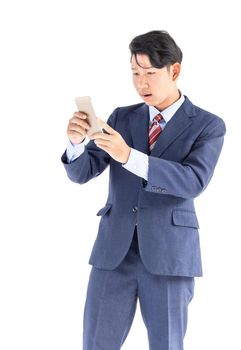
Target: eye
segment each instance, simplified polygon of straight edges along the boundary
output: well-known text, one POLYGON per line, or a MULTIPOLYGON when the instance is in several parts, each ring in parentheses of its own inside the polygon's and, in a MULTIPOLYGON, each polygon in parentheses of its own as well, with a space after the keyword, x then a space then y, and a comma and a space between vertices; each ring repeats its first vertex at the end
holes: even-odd
POLYGON ((147 72, 148 75, 153 75, 157 72, 151 71, 147 72))
POLYGON ((137 72, 133 72, 134 77, 135 76, 138 76, 140 74, 137 72))

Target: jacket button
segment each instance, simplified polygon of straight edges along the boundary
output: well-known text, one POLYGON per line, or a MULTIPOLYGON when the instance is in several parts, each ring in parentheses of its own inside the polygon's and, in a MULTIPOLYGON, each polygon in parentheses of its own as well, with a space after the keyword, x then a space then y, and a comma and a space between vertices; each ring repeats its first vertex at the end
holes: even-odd
POLYGON ((137 208, 136 206, 132 208, 132 212, 135 213, 138 211, 138 206, 137 208))
POLYGON ((143 180, 143 187, 146 187, 147 185, 147 181, 145 180, 143 180))

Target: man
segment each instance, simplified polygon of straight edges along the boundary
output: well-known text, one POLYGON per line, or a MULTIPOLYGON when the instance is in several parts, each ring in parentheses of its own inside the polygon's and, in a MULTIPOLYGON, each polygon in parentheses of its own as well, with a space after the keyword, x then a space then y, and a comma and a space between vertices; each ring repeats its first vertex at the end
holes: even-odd
POLYGON ((182 52, 170 35, 164 31, 152 31, 134 38, 130 44, 132 73, 134 86, 144 103, 116 109, 109 118, 107 124, 100 120, 100 125, 108 133, 96 133, 86 147, 82 143, 89 127, 84 113, 76 112, 70 120, 68 126, 69 145, 62 158, 67 174, 72 181, 82 184, 99 175, 110 165, 109 192, 106 204, 97 214, 101 217, 98 235, 89 261, 93 266, 90 277, 85 308, 83 350, 115 350, 120 349, 129 331, 135 312, 137 299, 139 299, 143 319, 148 332, 149 348, 153 350, 182 350, 187 324, 188 305, 193 296, 194 277, 202 275, 198 228, 198 224, 193 201, 207 186, 212 176, 222 148, 225 129, 222 119, 192 104, 190 100, 178 90, 177 83, 181 68, 182 52))

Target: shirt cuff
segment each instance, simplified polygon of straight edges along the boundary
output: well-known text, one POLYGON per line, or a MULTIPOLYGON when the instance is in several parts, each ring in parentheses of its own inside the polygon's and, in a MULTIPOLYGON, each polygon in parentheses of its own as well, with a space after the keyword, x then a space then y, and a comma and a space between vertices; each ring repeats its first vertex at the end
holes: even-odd
POLYGON ((83 142, 79 144, 72 144, 70 140, 69 139, 66 151, 66 154, 68 163, 70 163, 74 161, 76 159, 83 153, 85 149, 85 145, 84 142, 83 142))
POLYGON ((147 181, 148 181, 148 173, 149 163, 149 159, 148 155, 145 154, 132 148, 131 147, 131 151, 127 163, 123 164, 123 167, 127 170, 144 179, 147 181))

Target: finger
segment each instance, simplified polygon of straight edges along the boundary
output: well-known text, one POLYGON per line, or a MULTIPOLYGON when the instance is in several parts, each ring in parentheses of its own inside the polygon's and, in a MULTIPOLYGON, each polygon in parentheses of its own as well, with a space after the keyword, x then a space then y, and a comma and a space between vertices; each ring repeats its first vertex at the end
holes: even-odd
POLYGON ((82 127, 78 126, 80 125, 75 124, 71 124, 69 125, 67 130, 70 131, 75 131, 81 134, 86 134, 86 129, 82 127))
POLYGON ((81 112, 76 112, 72 115, 75 117, 81 119, 87 119, 87 115, 85 113, 81 112))
POLYGON ((107 146, 100 144, 96 144, 97 147, 103 150, 108 153, 110 152, 109 146, 108 148, 107 146))
POLYGON ((89 129, 90 127, 87 121, 81 119, 76 117, 74 117, 70 119, 69 124, 79 125, 80 126, 86 129, 89 129))
POLYGON ((90 139, 97 140, 106 140, 111 141, 112 139, 112 135, 107 134, 98 132, 99 133, 95 133, 90 136, 90 139))
POLYGON ((112 128, 106 123, 101 119, 99 118, 97 118, 97 122, 101 128, 108 132, 111 135, 113 135, 117 132, 112 128))
POLYGON ((73 136, 80 137, 78 136, 85 137, 86 135, 86 134, 82 132, 83 133, 79 132, 78 132, 74 130, 70 130, 69 132, 68 130, 68 136, 71 137, 75 137, 73 136))
POLYGON ((110 144, 110 142, 106 140, 94 140, 94 143, 98 146, 103 146, 109 148, 110 144))

